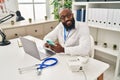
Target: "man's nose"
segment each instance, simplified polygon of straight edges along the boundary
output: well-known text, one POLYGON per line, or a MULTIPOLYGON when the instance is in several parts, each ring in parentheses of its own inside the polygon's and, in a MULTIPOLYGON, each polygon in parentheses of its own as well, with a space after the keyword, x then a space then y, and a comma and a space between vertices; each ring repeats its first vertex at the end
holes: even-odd
POLYGON ((66 15, 65 20, 65 21, 69 20, 69 19, 66 15))

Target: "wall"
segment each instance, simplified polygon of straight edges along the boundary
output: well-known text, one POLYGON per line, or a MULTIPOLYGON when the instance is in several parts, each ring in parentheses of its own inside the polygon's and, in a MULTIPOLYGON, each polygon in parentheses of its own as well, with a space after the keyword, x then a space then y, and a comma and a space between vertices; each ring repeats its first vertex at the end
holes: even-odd
POLYGON ((1 1, 4 1, 4 4, 3 2, 1 4, 0 2, 0 6, 1 6, 4 8, 2 10, 1 7, 0 8, 0 19, 6 16, 7 15, 11 14, 9 13, 14 13, 15 15, 15 13, 18 8, 18 1, 16 0, 0 0, 1 1))

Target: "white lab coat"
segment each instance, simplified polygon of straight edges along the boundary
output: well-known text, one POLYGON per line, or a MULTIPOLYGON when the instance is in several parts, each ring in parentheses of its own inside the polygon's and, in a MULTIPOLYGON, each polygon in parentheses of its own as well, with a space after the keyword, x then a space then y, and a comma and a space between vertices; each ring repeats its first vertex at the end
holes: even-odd
POLYGON ((76 55, 85 56, 89 55, 91 43, 90 38, 89 29, 87 24, 82 22, 75 21, 75 29, 72 29, 69 34, 65 43, 64 42, 64 27, 62 23, 60 22, 54 30, 47 34, 44 38, 45 41, 48 39, 55 41, 57 38, 62 47, 64 47, 65 54, 76 55))

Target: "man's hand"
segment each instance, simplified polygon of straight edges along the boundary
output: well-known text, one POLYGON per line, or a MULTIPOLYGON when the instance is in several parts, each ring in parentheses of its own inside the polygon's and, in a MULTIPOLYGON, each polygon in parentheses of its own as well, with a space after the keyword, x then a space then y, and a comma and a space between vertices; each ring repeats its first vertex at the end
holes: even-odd
POLYGON ((47 44, 49 43, 45 43, 45 47, 49 48, 57 53, 64 52, 64 49, 57 41, 54 46, 52 45, 47 44))
POLYGON ((44 46, 48 48, 51 46, 47 43, 45 43, 44 46))

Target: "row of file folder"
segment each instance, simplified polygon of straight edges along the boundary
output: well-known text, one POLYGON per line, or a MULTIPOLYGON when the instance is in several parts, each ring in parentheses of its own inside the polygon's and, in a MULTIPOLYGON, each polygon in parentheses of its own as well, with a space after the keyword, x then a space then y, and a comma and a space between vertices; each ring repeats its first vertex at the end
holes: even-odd
POLYGON ((120 9, 113 9, 99 8, 89 8, 88 11, 88 21, 87 19, 88 24, 97 26, 102 27, 109 27, 116 28, 120 28, 120 9))
POLYGON ((76 20, 78 21, 85 22, 86 16, 86 9, 85 8, 81 8, 81 9, 76 10, 76 20))

